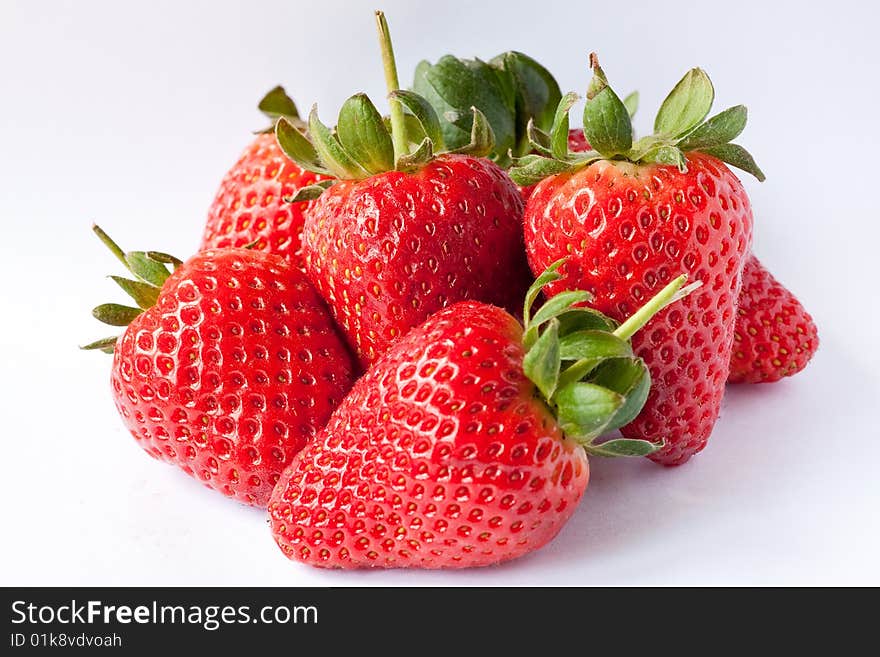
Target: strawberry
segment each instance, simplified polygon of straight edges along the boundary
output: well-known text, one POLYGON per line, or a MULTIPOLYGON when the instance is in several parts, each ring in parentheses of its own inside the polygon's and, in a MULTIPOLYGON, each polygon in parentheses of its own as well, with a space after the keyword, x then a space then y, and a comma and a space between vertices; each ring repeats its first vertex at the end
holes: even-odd
POLYGON ((731 383, 750 383, 773 382, 801 371, 807 364, 819 345, 817 329, 813 319, 793 294, 773 277, 755 257, 751 256, 744 266, 742 289, 739 298, 730 373, 727 381, 731 383))
POLYGON ((264 506, 284 467, 322 427, 353 382, 353 361, 325 306, 302 272, 279 256, 254 250, 236 249, 207 250, 182 263, 162 253, 124 252, 96 226, 96 233, 138 280, 112 277, 139 304, 137 308, 105 303, 94 310, 95 318, 114 326, 127 326, 121 337, 101 340, 84 347, 113 352, 111 383, 116 406, 127 428, 145 451, 155 458, 175 465, 217 491, 251 505, 264 506), (165 265, 174 263, 173 274, 165 265))
MULTIPOLYGON (((752 254, 746 261, 743 269, 741 290, 737 304, 737 317, 728 383, 747 383, 774 382, 797 373, 805 367, 818 347, 818 333, 812 318, 795 296, 773 276, 752 254)), ((577 152, 589 151, 590 147, 581 129, 569 130, 569 150, 577 152)), ((533 190, 533 186, 520 191, 526 201, 533 190)), ((631 105, 630 115, 634 113, 635 105, 631 105)))
POLYGON ((746 108, 735 106, 705 121, 715 95, 710 81, 701 69, 692 69, 666 98, 655 120, 655 134, 633 142, 630 114, 608 83, 594 55, 590 57, 594 72, 584 112, 584 134, 595 151, 568 153, 568 110, 578 97, 572 93, 563 98, 550 134, 534 130, 534 147, 540 154, 522 157, 511 172, 516 182, 526 185, 541 180, 528 202, 525 217, 526 246, 533 271, 539 271, 562 256, 570 254, 561 279, 548 287, 549 295, 577 287, 595 293, 595 307, 614 318, 624 317, 680 270, 706 285, 679 307, 662 312, 651 330, 634 338, 634 350, 648 362, 655 385, 642 413, 622 431, 627 437, 663 441, 665 447, 649 456, 659 464, 680 465, 704 447, 716 421, 729 369, 741 275, 751 243, 752 215, 749 200, 738 178, 725 166, 724 161, 764 178, 751 156, 740 146, 728 143, 745 128, 746 108))
MULTIPOLYGON (((818 347, 818 333, 812 318, 794 294, 772 276, 755 256, 750 255, 743 268, 741 291, 737 303, 737 317, 728 383, 769 383, 798 373, 806 366, 818 347)), ((569 130, 568 144, 571 151, 580 152, 590 151, 590 146, 580 128, 569 130)), ((520 189, 526 201, 535 187, 520 189)))
MULTIPOLYGON (((331 309, 363 365, 369 364, 401 336, 439 309, 460 300, 473 299, 508 307, 520 306, 530 278, 522 236, 522 201, 514 184, 497 165, 481 157, 492 149, 493 135, 484 116, 474 108, 471 143, 453 152, 442 154, 444 143, 438 117, 427 101, 412 92, 398 90, 387 25, 380 14, 379 20, 391 96, 391 131, 365 94, 354 95, 342 105, 335 133, 321 123, 314 108, 309 119, 310 142, 283 117, 275 128, 281 149, 305 169, 332 175, 338 180, 324 192, 304 220, 303 239, 306 272, 331 309)), ((316 196, 327 184, 313 186, 316 196)))
POLYGON ((484 299, 509 308, 521 303, 528 274, 521 229, 522 204, 515 188, 502 170, 488 160, 462 155, 444 155, 411 172, 391 171, 363 181, 342 181, 323 194, 307 218, 303 235, 308 275, 330 306, 365 365, 373 360, 398 338, 437 310, 459 299, 484 299))
MULTIPOLYGON (((301 235, 305 211, 310 207, 308 203, 290 204, 283 199, 293 196, 301 189, 314 184, 326 177, 302 169, 283 154, 271 129, 257 135, 224 177, 209 211, 201 245, 201 249, 248 246, 286 257, 300 266, 301 235)), ((273 121, 282 115, 301 128, 296 107, 280 86, 271 90, 260 102, 259 107, 273 121)))
POLYGON ((658 447, 648 442, 622 439, 596 440, 637 415, 650 387, 650 377, 642 360, 634 356, 628 340, 659 308, 687 293, 680 276, 619 328, 611 319, 579 305, 591 297, 585 292, 563 292, 532 315, 529 310, 542 285, 558 277, 556 265, 536 281, 525 299, 525 330, 514 317, 498 307, 468 300, 440 310, 378 358, 337 408, 324 430, 294 459, 275 488, 268 507, 274 538, 287 557, 316 566, 345 568, 382 567, 458 568, 487 565, 516 558, 541 547, 554 537, 574 511, 588 484, 588 453, 611 456, 646 454, 658 447))

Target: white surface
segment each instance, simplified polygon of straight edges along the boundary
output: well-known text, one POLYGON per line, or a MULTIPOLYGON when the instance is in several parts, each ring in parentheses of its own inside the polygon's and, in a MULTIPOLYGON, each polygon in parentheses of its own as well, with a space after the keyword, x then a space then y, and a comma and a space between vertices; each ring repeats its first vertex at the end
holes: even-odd
POLYGON ((877 11, 871 3, 733 3, 696 7, 691 3, 481 3, 385 1, 404 81, 421 57, 435 59, 445 52, 486 57, 511 48, 527 51, 552 69, 565 89, 583 89, 587 83, 586 54, 594 48, 619 91, 640 88, 644 112, 637 123, 644 130, 663 94, 690 65, 706 67, 718 90, 717 110, 742 101, 750 107, 750 124, 742 138, 769 176, 764 185, 745 179, 756 212, 756 252, 805 302, 820 327, 822 349, 804 374, 778 385, 730 389, 710 446, 686 466, 668 471, 646 462, 593 462, 593 480, 575 517, 550 546, 530 557, 497 568, 459 573, 381 572, 332 574, 289 563, 274 546, 261 512, 240 507, 146 457, 124 431, 109 399, 108 359, 75 346, 105 334, 88 309, 119 294, 105 278, 116 265, 89 232, 89 222, 99 220, 123 245, 186 254, 196 247, 206 209, 222 174, 262 121, 253 106, 264 91, 282 81, 305 111, 315 98, 328 120, 348 94, 364 89, 378 101, 384 96, 370 3, 227 3, 9 2, 0 1, 0 211, 2 219, 2 432, 3 539, 0 543, 0 584, 56 585, 637 584, 880 584, 880 485, 876 470, 878 377, 876 265, 879 216, 874 158, 878 152, 877 11))

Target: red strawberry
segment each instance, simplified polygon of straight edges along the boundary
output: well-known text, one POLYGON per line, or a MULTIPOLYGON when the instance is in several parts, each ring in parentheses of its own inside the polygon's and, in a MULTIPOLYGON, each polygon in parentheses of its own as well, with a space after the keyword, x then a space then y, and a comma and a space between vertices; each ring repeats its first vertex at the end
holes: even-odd
POLYGON ((773 277, 755 257, 751 256, 747 261, 743 273, 743 284, 739 299, 730 372, 728 383, 750 383, 773 382, 802 371, 818 348, 819 340, 816 326, 812 318, 793 294, 773 277))
MULTIPOLYGON (((752 255, 746 261, 742 276, 742 287, 737 303, 738 309, 728 383, 750 383, 773 382, 800 372, 810 360, 818 347, 818 333, 812 318, 794 294, 783 285, 752 255)), ((591 149, 581 129, 571 129, 568 135, 569 150, 583 152, 591 149)), ((526 201, 534 186, 521 190, 526 201)))
POLYGON ((284 467, 321 428, 353 382, 353 361, 320 297, 301 272, 279 256, 245 249, 207 250, 182 263, 162 254, 135 252, 125 254, 96 226, 95 231, 139 280, 113 278, 137 301, 139 309, 107 303, 94 309, 95 317, 108 324, 127 327, 121 337, 102 340, 85 347, 113 352, 112 386, 115 402, 125 424, 142 448, 155 458, 176 465, 218 491, 254 506, 264 506, 284 467), (163 262, 177 265, 170 275, 163 262))
MULTIPOLYGON (((594 311, 570 306, 589 299, 586 293, 570 292, 525 317, 527 330, 501 308, 467 300, 440 311, 405 336, 373 364, 334 413, 324 431, 298 455, 279 481, 268 506, 275 539, 286 556, 315 566, 347 568, 372 567, 457 568, 488 565, 525 555, 550 541, 574 511, 588 483, 587 452, 609 455, 644 454, 657 447, 640 441, 616 440, 597 442, 595 437, 626 422, 637 413, 651 384, 644 364, 634 356, 626 339, 660 307, 681 295, 682 276, 621 327, 594 311)), ((526 301, 527 309, 543 283, 558 275, 551 271, 539 279, 526 301)))
POLYGON ((411 172, 392 171, 360 181, 341 181, 324 193, 306 219, 303 237, 307 274, 333 310, 335 316, 365 365, 387 350, 394 341, 436 311, 457 300, 475 298, 511 308, 521 304, 529 274, 522 237, 522 203, 512 182, 502 170, 488 160, 462 155, 444 155, 411 172))
POLYGON ((334 175, 339 181, 327 190, 305 218, 303 244, 307 274, 327 302, 364 366, 371 362, 397 339, 439 309, 460 300, 473 299, 510 307, 520 305, 530 277, 522 237, 522 202, 516 187, 498 166, 480 156, 492 149, 492 132, 482 114, 475 109, 471 144, 451 154, 434 155, 442 150, 443 138, 436 113, 424 99, 414 93, 394 90, 391 96, 391 132, 365 94, 354 95, 343 104, 335 133, 322 124, 313 109, 309 121, 310 142, 282 118, 275 128, 282 149, 305 168, 334 175), (402 111, 405 104, 420 127, 408 126, 402 111), (420 143, 415 152, 411 152, 412 142, 420 143))
MULTIPOLYGON (((251 245, 256 249, 278 254, 300 264, 301 243, 300 239, 305 211, 310 207, 308 203, 290 204, 283 199, 293 196, 300 190, 327 178, 301 168, 283 154, 271 130, 257 136, 225 176, 209 210, 201 248, 240 247, 251 245)), ((293 121, 298 120, 296 107, 281 87, 277 87, 266 95, 258 107, 272 119, 283 115, 293 121)))
POLYGON ((615 318, 623 317, 681 270, 705 284, 702 290, 685 300, 681 306, 661 313, 650 330, 634 338, 634 349, 649 364, 655 385, 641 415, 621 432, 628 437, 664 441, 665 447, 649 457, 665 465, 681 464, 704 447, 717 418, 730 365, 733 330, 742 269, 751 243, 752 217, 749 200, 738 178, 723 164, 722 159, 764 178, 745 149, 729 143, 745 126, 745 107, 734 107, 704 122, 714 98, 710 79, 699 69, 692 69, 666 99, 655 122, 655 134, 633 143, 629 115, 622 101, 613 93, 593 56, 594 73, 584 114, 584 133, 596 152, 568 154, 555 136, 568 133, 567 109, 575 101, 573 95, 565 96, 559 123, 535 144, 543 155, 524 157, 512 174, 523 184, 553 173, 539 185, 528 202, 525 218, 526 244, 533 272, 568 254, 562 279, 549 287, 550 295, 565 289, 582 288, 595 293, 595 307, 615 318))

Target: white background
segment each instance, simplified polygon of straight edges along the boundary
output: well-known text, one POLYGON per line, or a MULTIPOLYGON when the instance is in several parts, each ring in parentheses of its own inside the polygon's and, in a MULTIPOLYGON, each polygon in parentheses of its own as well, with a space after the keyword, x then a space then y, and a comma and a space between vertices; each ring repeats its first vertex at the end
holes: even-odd
POLYGON ((286 561, 269 536, 263 513, 234 504, 143 454, 123 429, 110 401, 107 357, 75 348, 107 332, 88 313, 95 304, 121 298, 106 276, 118 265, 88 231, 97 220, 127 248, 152 248, 185 255, 195 250, 207 207, 223 173, 263 122, 254 105, 265 90, 282 81, 304 111, 316 100, 329 122, 346 96, 364 89, 380 102, 384 94, 370 2, 12 2, 0 4, 0 265, 2 272, 0 467, 3 512, 0 585, 811 584, 880 584, 880 508, 876 262, 880 195, 877 182, 878 14, 873 2, 754 2, 422 2, 385 1, 404 81, 419 59, 450 53, 488 58, 505 49, 523 49, 553 69, 564 90, 586 88, 588 51, 596 50, 617 90, 641 89, 643 111, 636 124, 645 131, 664 92, 691 66, 702 65, 716 82, 718 110, 741 101, 750 107, 750 124, 741 138, 769 176, 764 185, 746 177, 756 216, 756 252, 801 298, 820 325, 821 350, 804 374, 777 385, 731 388, 708 449, 682 468, 664 469, 643 461, 593 461, 593 480, 575 517, 549 547, 525 559, 495 568, 464 572, 324 572, 286 561))

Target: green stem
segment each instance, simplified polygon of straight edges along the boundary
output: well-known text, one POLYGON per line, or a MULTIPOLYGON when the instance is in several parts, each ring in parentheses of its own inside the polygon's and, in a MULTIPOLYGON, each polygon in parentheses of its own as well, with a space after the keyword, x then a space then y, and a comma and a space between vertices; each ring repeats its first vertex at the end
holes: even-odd
MULTIPOLYGON (((384 70, 386 85, 389 94, 400 89, 394 53, 387 21, 382 11, 376 11, 376 17, 384 70)), ((409 144, 403 107, 399 101, 390 98, 391 137, 394 151, 395 161, 401 157, 409 154, 409 144)))
POLYGON ((614 331, 614 335, 625 340, 629 339, 649 321, 652 317, 666 306, 688 294, 699 285, 699 283, 688 287, 683 290, 682 287, 687 280, 687 275, 683 274, 672 281, 630 317, 614 331))
POLYGON ((125 252, 96 224, 93 223, 92 230, 105 245, 122 263, 126 268, 126 269, 130 271, 130 267, 126 258, 125 252))

